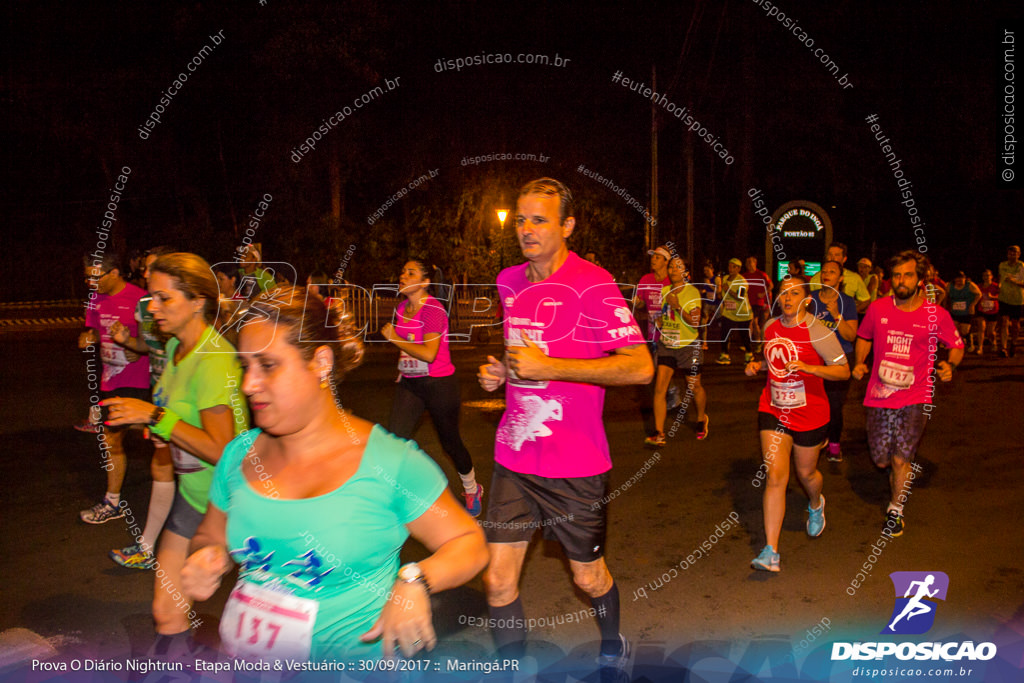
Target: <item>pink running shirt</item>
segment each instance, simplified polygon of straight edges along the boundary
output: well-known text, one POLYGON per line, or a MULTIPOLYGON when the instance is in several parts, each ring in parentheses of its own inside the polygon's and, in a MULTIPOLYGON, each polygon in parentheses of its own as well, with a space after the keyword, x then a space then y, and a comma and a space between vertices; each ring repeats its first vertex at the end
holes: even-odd
POLYGON ((659 341, 661 334, 660 330, 657 326, 657 322, 661 315, 662 290, 665 285, 669 285, 670 281, 667 275, 660 281, 653 272, 642 276, 637 286, 636 297, 643 301, 648 315, 648 333, 647 340, 652 342, 659 341))
MULTIPOLYGON (((589 359, 602 357, 616 349, 645 343, 642 334, 618 288, 608 272, 570 252, 568 258, 556 272, 542 282, 532 284, 526 277, 527 263, 505 269, 498 275, 497 284, 504 310, 505 347, 524 346, 523 336, 533 340, 547 355, 557 358, 589 359)), ((605 388, 598 385, 572 382, 521 380, 510 370, 506 385, 506 407, 496 435, 495 458, 497 463, 515 472, 551 478, 567 478, 593 476, 608 471, 612 465, 602 419, 605 388)))
POLYGON ((936 380, 931 377, 933 361, 928 359, 930 354, 937 354, 939 341, 947 348, 963 348, 964 344, 948 312, 940 306, 925 302, 914 311, 906 312, 898 309, 892 296, 876 299, 869 307, 857 330, 858 336, 873 342, 873 369, 869 380, 864 403, 868 407, 899 408, 916 404, 931 404, 932 387, 936 380))
POLYGON ((396 334, 406 341, 422 342, 426 334, 438 333, 440 344, 434 362, 428 363, 417 359, 402 351, 399 360, 399 370, 403 377, 444 377, 454 374, 455 368, 450 359, 449 343, 447 338, 448 328, 448 318, 442 303, 434 297, 427 295, 424 299, 421 307, 409 321, 403 320, 404 313, 409 302, 405 300, 400 303, 397 309, 394 327, 396 334))
POLYGON ((146 294, 144 290, 130 283, 126 283, 124 288, 116 294, 108 295, 97 293, 90 299, 85 316, 85 325, 99 332, 102 366, 101 391, 110 391, 121 388, 150 388, 149 367, 149 358, 144 355, 132 362, 128 361, 125 353, 126 349, 115 342, 110 335, 109 331, 114 322, 121 322, 128 330, 132 337, 138 337, 139 332, 135 314, 138 303, 146 294))

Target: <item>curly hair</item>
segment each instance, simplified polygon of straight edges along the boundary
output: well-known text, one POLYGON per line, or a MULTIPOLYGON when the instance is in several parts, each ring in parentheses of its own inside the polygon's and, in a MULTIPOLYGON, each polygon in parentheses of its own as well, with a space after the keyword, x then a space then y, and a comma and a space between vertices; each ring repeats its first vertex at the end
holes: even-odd
POLYGON ((916 272, 918 280, 923 282, 926 278, 928 269, 931 264, 927 256, 915 250, 903 250, 890 259, 888 269, 890 274, 895 267, 901 265, 910 261, 914 261, 916 265, 916 272))
MULTIPOLYGON (((364 354, 364 347, 351 315, 347 314, 343 300, 334 299, 329 307, 324 299, 314 295, 307 287, 284 286, 261 294, 250 303, 245 313, 246 317, 270 320, 287 329, 285 341, 299 350, 304 360, 309 361, 313 359, 316 349, 322 346, 330 348, 334 357, 332 375, 335 382, 340 383, 349 372, 361 364, 364 354)), ((252 320, 241 322, 241 331, 252 320)))

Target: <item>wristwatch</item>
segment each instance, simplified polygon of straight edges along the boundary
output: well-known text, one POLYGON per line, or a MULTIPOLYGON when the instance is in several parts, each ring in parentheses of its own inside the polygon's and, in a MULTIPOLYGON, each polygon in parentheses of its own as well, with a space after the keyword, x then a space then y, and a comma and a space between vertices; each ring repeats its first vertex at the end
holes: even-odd
POLYGON ((418 583, 422 585, 429 597, 431 592, 430 587, 420 567, 417 563, 413 562, 405 565, 400 568, 398 574, 398 579, 405 583, 418 583))
POLYGON ((165 413, 165 409, 163 407, 157 406, 154 410, 149 419, 148 424, 150 426, 156 425, 163 417, 165 413))

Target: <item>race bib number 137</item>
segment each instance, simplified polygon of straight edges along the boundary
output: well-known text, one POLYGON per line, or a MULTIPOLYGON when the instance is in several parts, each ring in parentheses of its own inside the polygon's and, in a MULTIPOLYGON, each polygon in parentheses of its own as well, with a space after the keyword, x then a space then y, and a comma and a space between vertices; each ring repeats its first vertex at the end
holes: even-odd
POLYGON ((226 650, 233 657, 309 659, 311 650, 312 636, 318 608, 318 601, 280 593, 240 580, 231 593, 220 623, 220 635, 226 650))

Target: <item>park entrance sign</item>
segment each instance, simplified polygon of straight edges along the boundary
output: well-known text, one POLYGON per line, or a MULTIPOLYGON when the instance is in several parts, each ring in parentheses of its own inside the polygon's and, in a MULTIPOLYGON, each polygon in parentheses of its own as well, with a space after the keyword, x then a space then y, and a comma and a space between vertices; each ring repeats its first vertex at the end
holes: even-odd
POLYGON ((794 200, 784 204, 776 210, 772 217, 771 227, 766 236, 765 256, 766 270, 773 274, 773 279, 778 283, 786 273, 790 261, 802 259, 806 262, 805 274, 810 277, 820 270, 823 256, 827 246, 832 240, 832 224, 827 212, 814 202, 803 200, 794 200))

